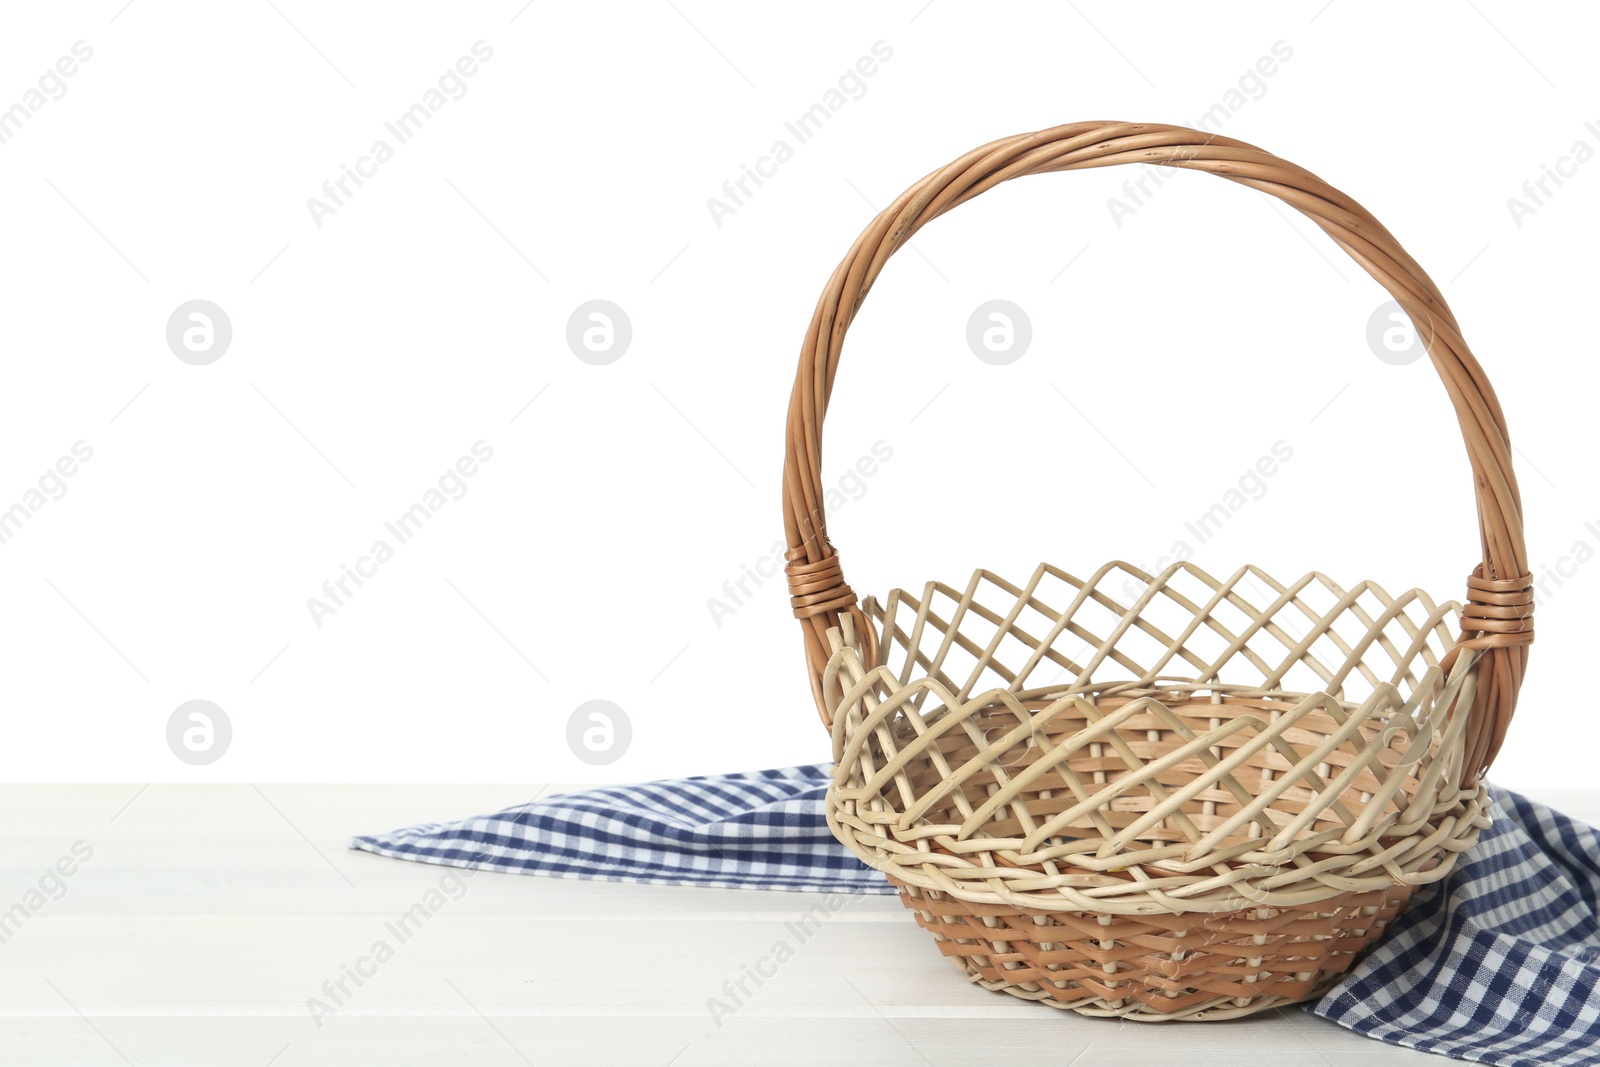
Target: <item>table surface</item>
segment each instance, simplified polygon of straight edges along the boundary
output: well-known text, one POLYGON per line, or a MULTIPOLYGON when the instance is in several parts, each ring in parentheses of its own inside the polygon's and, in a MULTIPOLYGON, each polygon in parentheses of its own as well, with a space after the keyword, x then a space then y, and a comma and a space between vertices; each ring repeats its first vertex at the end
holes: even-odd
MULTIPOLYGON (((892 896, 854 899, 803 938, 789 925, 820 900, 817 895, 628 885, 481 873, 460 881, 450 869, 348 851, 348 835, 493 811, 558 789, 550 786, 0 785, 0 905, 12 918, 0 925, 0 1063, 10 1065, 272 1067, 469 1064, 691 1065, 769 1063, 864 1065, 1144 1065, 1177 1054, 1185 1066, 1440 1064, 1440 1058, 1371 1041, 1294 1009, 1232 1022, 1159 1026, 1086 1018, 1022 1002, 967 984, 892 896), (723 987, 772 954, 781 940, 793 954, 737 1004, 723 987)), ((1537 793, 1540 799, 1587 821, 1600 820, 1600 790, 1537 793)))

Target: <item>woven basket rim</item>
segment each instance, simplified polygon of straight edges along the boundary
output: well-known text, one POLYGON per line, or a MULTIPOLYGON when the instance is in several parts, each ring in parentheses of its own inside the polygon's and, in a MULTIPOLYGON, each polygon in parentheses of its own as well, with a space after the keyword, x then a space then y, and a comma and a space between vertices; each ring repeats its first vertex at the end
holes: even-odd
POLYGON ((1437 880, 1483 827, 1481 782, 1458 783, 1467 722, 1454 709, 1469 704, 1478 680, 1474 650, 1446 665, 1452 604, 1437 605, 1420 589, 1393 598, 1373 582, 1341 587, 1316 571, 1285 585, 1257 566, 1242 568, 1224 581, 1189 561, 1166 568, 1130 606, 1096 595, 1118 565, 1106 564, 1085 581, 1044 563, 1020 586, 980 568, 963 588, 928 582, 921 597, 869 598, 861 608, 869 633, 858 632, 850 615, 829 635, 833 650, 824 683, 834 703, 834 778, 827 797, 830 827, 861 859, 902 881, 964 900, 1047 910, 1092 908, 1134 914, 1157 908, 1219 912, 1256 900, 1303 904, 1345 893, 1437 880), (1189 618, 1151 667, 1132 678, 1079 675, 1031 685, 1027 674, 1088 604, 1105 601, 1122 610, 1115 624, 1085 640, 1091 664, 1116 663, 1114 648, 1157 605, 1189 618), (1345 663, 1319 665, 1322 689, 1229 681, 1229 664, 1239 662, 1274 679, 1300 663, 1343 623, 1345 663), (1189 676, 1162 673, 1214 619, 1222 603, 1232 604, 1252 626, 1217 638, 1225 652, 1189 676), (1027 607, 1040 611, 1039 628, 1010 649, 1030 667, 994 663, 1027 607), (1358 668, 1370 676, 1369 656, 1394 669, 1357 700, 1343 686, 1358 668), (1276 629, 1292 609, 1319 620, 1292 644, 1276 629), (1267 607, 1238 596, 1246 574, 1265 582, 1267 607), (1265 634, 1278 644, 1281 661, 1240 652, 1265 634), (1210 598, 1170 593, 1169 579, 1192 577, 1210 598), (1196 809, 1201 797, 1232 794, 1235 811, 1212 816, 1210 800, 1196 809), (984 623, 983 641, 961 641, 969 617, 984 623), (1334 598, 1332 608, 1313 607, 1302 599, 1314 590, 1334 598), (955 608, 939 616, 929 591, 940 590, 955 608), (1010 598, 1010 609, 980 603, 983 591, 1010 598), (981 684, 990 668, 1011 679, 1009 685, 981 684), (1395 628, 1414 636, 1408 645, 1386 640, 1395 628), (1150 738, 1148 754, 1129 749, 1130 739, 1150 738), (1359 605, 1367 595, 1385 609, 1373 615, 1359 605), (870 669, 862 651, 870 645, 878 654, 870 669), (1096 771, 1071 769, 1086 758, 1096 771))

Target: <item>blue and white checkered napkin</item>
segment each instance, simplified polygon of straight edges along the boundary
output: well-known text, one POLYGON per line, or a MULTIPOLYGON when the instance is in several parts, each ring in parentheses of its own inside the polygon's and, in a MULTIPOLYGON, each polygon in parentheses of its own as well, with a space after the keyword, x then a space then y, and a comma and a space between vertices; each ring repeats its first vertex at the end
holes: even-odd
POLYGON ((353 837, 350 847, 393 857, 494 871, 625 882, 791 891, 893 893, 881 875, 859 861, 834 839, 824 820, 824 798, 831 775, 828 765, 807 766, 598 788, 555 796, 453 823, 425 824, 384 834, 353 837))
MULTIPOLYGON (((1600 831, 1495 786, 1494 823, 1448 879, 1420 890, 1409 908, 1342 984, 1307 1009, 1365 1035, 1392 1043, 1503 1067, 1597 1067, 1600 1063, 1600 831)), ((830 768, 811 766, 602 788, 537 800, 499 813, 351 839, 351 847, 399 858, 505 872, 645 883, 828 892, 890 893, 886 881, 839 845, 826 827, 823 806, 830 768)))
POLYGON ((1501 1067, 1593 1067, 1600 1064, 1600 831, 1506 790, 1494 786, 1493 823, 1446 881, 1420 889, 1408 910, 1339 986, 1308 1008, 1314 1013, 1383 1041, 1501 1067))

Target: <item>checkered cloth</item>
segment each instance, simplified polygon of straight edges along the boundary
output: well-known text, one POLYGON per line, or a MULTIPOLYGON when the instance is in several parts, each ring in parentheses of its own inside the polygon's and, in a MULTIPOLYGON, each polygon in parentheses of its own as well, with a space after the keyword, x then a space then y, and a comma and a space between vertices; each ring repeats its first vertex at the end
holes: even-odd
POLYGON ((859 861, 834 839, 824 820, 824 798, 831 774, 827 765, 807 766, 598 788, 531 801, 499 812, 450 823, 425 824, 384 834, 352 838, 350 847, 392 857, 503 872, 624 882, 788 891, 893 893, 881 875, 859 861))
POLYGON ((1448 879, 1420 890, 1407 911, 1339 986, 1308 1008, 1311 1012, 1386 1042, 1503 1067, 1593 1067, 1600 1064, 1600 831, 1509 791, 1493 786, 1493 824, 1448 879))
MULTIPOLYGON (((1494 786, 1494 823, 1448 879, 1420 890, 1407 911, 1341 984, 1307 1010, 1364 1034, 1390 1043, 1504 1067, 1600 1067, 1600 831, 1494 786)), ((826 826, 823 806, 830 768, 811 766, 602 788, 537 800, 498 813, 351 839, 351 847, 399 858, 495 871, 645 883, 826 892, 890 893, 884 879, 837 844, 826 826)))

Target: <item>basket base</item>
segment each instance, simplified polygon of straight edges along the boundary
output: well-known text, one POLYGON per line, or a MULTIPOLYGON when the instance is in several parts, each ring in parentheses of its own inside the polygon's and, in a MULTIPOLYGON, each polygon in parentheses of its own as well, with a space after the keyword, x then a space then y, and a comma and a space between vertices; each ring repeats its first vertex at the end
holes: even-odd
POLYGON ((1298 907, 1259 908, 1224 914, 1109 915, 1091 912, 1021 912, 1012 907, 965 902, 941 892, 914 887, 890 878, 922 927, 933 934, 941 952, 984 988, 1086 1015, 1145 1021, 1210 1021, 1232 1019, 1316 998, 1336 984, 1357 958, 1404 909, 1416 887, 1400 884, 1386 890, 1343 894, 1298 907))

